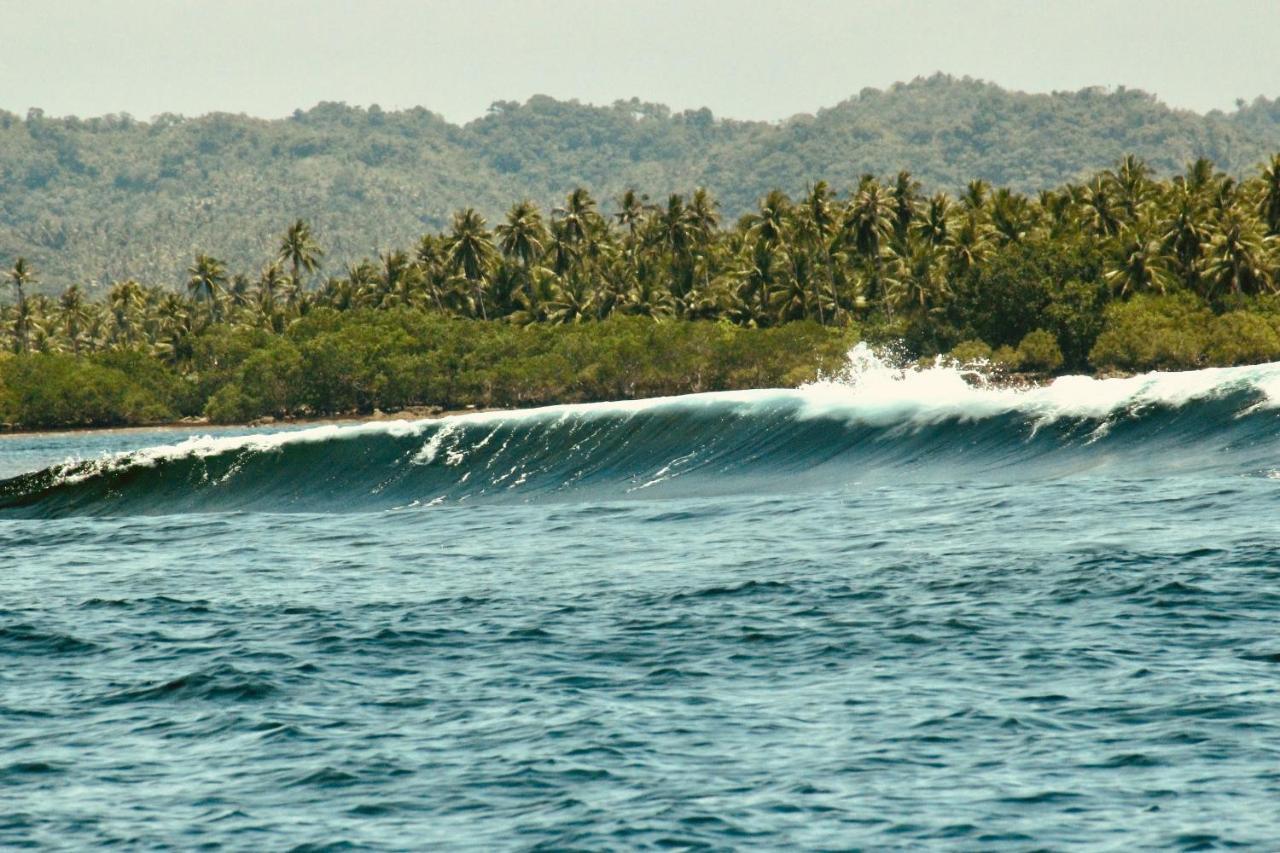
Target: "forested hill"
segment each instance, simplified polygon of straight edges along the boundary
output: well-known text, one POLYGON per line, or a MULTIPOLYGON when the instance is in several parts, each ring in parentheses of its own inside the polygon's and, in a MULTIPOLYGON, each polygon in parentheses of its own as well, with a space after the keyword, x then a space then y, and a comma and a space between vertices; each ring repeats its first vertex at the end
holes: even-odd
POLYGON ((661 200, 669 192, 708 187, 730 217, 746 211, 772 187, 796 193, 820 178, 847 192, 863 173, 890 174, 906 168, 928 189, 954 190, 974 177, 1026 191, 1057 185, 1136 153, 1163 174, 1204 155, 1232 174, 1252 168, 1280 146, 1280 100, 1261 99, 1228 114, 1179 112, 1136 90, 1029 95, 970 80, 935 76, 881 91, 869 89, 829 109, 774 124, 716 119, 708 110, 676 112, 632 99, 601 108, 536 96, 526 103, 500 102, 483 118, 459 127, 422 108, 395 113, 328 103, 279 121, 221 114, 189 119, 164 115, 147 123, 120 116, 83 119, 0 113, 0 265, 24 254, 40 272, 44 290, 58 290, 74 281, 96 287, 127 278, 177 286, 197 250, 220 257, 233 269, 255 270, 269 257, 284 226, 299 217, 309 220, 326 252, 327 271, 444 226, 453 210, 472 205, 493 220, 513 201, 527 197, 550 208, 576 185, 589 186, 606 200, 630 186, 661 200))

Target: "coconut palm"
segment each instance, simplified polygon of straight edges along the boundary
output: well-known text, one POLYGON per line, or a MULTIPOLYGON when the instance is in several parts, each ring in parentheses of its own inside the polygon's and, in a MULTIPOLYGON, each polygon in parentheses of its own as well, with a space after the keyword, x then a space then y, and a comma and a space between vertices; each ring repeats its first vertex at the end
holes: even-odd
POLYGON ((1273 156, 1262 172, 1261 176, 1263 187, 1260 204, 1260 213, 1269 236, 1280 236, 1280 153, 1273 156))
POLYGON ((514 259, 526 270, 542 255, 547 237, 547 232, 539 210, 535 204, 526 200, 513 205, 507 214, 506 221, 495 228, 495 234, 498 239, 498 245, 503 255, 509 259, 514 259))
POLYGON ((281 240, 277 255, 279 262, 291 264, 292 274, 293 294, 290 299, 290 305, 304 292, 306 283, 302 277, 303 272, 309 275, 317 270, 324 253, 315 240, 310 225, 299 217, 286 231, 281 240))
POLYGON ((444 248, 448 266, 454 275, 461 277, 470 291, 469 297, 474 300, 483 319, 488 317, 484 297, 485 282, 491 266, 498 253, 485 226, 485 220, 471 207, 455 213, 450 234, 446 240, 444 248))
POLYGON ((1269 255, 1269 247, 1259 222, 1234 210, 1228 210, 1222 219, 1209 247, 1204 276, 1208 286, 1207 295, 1214 296, 1225 292, 1235 294, 1255 294, 1270 290, 1274 282, 1273 276, 1274 262, 1269 255))
POLYGON ((596 202, 585 188, 579 187, 573 190, 566 199, 565 206, 554 209, 553 216, 563 225, 565 237, 570 243, 576 244, 584 242, 602 223, 596 208, 596 202))
POLYGON ((198 253, 188 271, 187 287, 189 295, 194 301, 211 306, 214 318, 219 319, 221 315, 221 296, 227 279, 225 267, 221 261, 203 253, 198 253))
POLYGON ((74 354, 78 355, 85 342, 85 329, 89 322, 92 311, 79 285, 73 284, 64 291, 59 298, 59 314, 63 332, 74 354))
POLYGON ((146 303, 146 298, 141 286, 137 281, 130 279, 113 285, 108 292, 107 303, 109 317, 108 324, 108 339, 111 344, 118 346, 131 344, 137 340, 141 319, 146 303))
POLYGON ((31 319, 24 288, 36 280, 34 271, 24 257, 18 257, 13 266, 6 275, 15 290, 16 300, 16 315, 13 327, 14 348, 17 353, 27 353, 31 319))
POLYGON ((1125 228, 1113 250, 1104 273, 1104 280, 1121 297, 1139 292, 1154 291, 1164 294, 1171 288, 1175 279, 1168 266, 1159 240, 1149 235, 1145 227, 1125 228))

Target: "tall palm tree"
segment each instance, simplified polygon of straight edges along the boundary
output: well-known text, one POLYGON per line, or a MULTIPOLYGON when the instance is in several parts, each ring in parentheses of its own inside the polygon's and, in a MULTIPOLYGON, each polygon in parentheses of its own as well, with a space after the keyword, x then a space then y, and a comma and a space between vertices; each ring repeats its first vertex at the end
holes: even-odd
POLYGON ((1170 256, 1178 273, 1185 284, 1194 289, 1198 289, 1203 256, 1213 236, 1206 215, 1196 197, 1185 182, 1176 181, 1172 190, 1169 208, 1162 225, 1161 250, 1165 255, 1170 256))
MULTIPOLYGON (((293 290, 299 297, 305 289, 305 282, 301 276, 303 272, 310 274, 317 270, 324 253, 315 240, 310 225, 299 218, 287 229, 281 240, 277 255, 278 261, 291 264, 292 274, 293 290)), ((291 303, 296 296, 290 298, 291 303)))
POLYGON ((1121 297, 1133 293, 1153 290, 1165 294, 1173 282, 1173 278, 1161 249, 1160 241, 1148 236, 1145 226, 1137 226, 1123 231, 1112 252, 1104 273, 1104 279, 1121 297))
POLYGON ((1208 284, 1210 297, 1221 292, 1252 294, 1270 290, 1273 284, 1272 270, 1274 266, 1269 254, 1267 242, 1259 223, 1235 210, 1228 210, 1221 221, 1209 249, 1204 277, 1208 284))
POLYGON ((133 344, 138 336, 140 317, 144 310, 146 298, 141 285, 132 278, 123 282, 114 283, 108 292, 107 302, 109 318, 108 341, 116 346, 133 344))
POLYGON ((874 180, 864 180, 862 186, 857 192, 846 210, 846 216, 843 228, 846 240, 862 261, 869 274, 873 299, 884 296, 884 244, 892 233, 894 220, 891 206, 882 189, 874 180))
POLYGON ((489 232, 485 227, 486 222, 472 207, 455 213, 451 231, 445 243, 445 252, 450 269, 467 283, 477 302, 481 318, 488 319, 484 296, 485 280, 497 253, 489 232))
POLYGON ((59 298, 60 316, 64 333, 74 354, 78 355, 85 341, 84 330, 89 321, 91 311, 82 291, 78 284, 73 284, 65 290, 59 298))
POLYGON ((618 224, 633 241, 636 237, 637 233, 643 225, 648 212, 648 197, 638 194, 636 190, 629 188, 618 198, 618 212, 613 215, 618 224))
POLYGON ((1085 190, 1085 202, 1088 207, 1088 219, 1091 227, 1098 236, 1105 237, 1113 236, 1119 232, 1122 223, 1113 198, 1111 185, 1104 176, 1100 175, 1095 177, 1085 190))
POLYGON ((511 207, 506 216, 506 221, 495 228, 495 234, 498 239, 498 246, 505 257, 516 260, 526 270, 542 255, 547 233, 538 207, 530 201, 525 200, 517 203, 511 207))
POLYGON ((929 200, 915 227, 916 233, 929 245, 937 247, 946 244, 950 227, 951 201, 945 193, 937 193, 929 200))
POLYGON ((28 349, 28 338, 30 326, 30 315, 25 293, 25 287, 36 280, 34 271, 24 257, 18 257, 7 275, 16 292, 16 301, 17 313, 14 325, 14 348, 19 353, 25 353, 28 349))
POLYGON ((1000 188, 992 199, 990 210, 990 220, 993 231, 1001 242, 1007 244, 1020 242, 1035 224, 1035 212, 1026 198, 1005 188, 1000 188))
POLYGON ((1269 236, 1280 236, 1280 153, 1276 153, 1262 172, 1263 190, 1260 205, 1260 212, 1269 236))
POLYGON ((940 259, 941 249, 921 240, 911 246, 906 254, 899 257, 898 262, 884 296, 895 312, 903 312, 914 317, 922 317, 941 307, 942 302, 948 294, 948 285, 940 259))
POLYGON ((980 211, 985 208, 990 186, 985 180, 977 179, 969 182, 960 197, 961 204, 968 211, 973 212, 980 211))
POLYGON ((221 295, 227 279, 225 266, 221 261, 203 253, 198 253, 188 271, 187 289, 191 298, 197 302, 209 305, 216 320, 221 318, 221 295))
POLYGON ((900 247, 905 247, 907 239, 918 211, 920 187, 920 183, 912 178, 910 172, 903 170, 898 173, 891 191, 893 214, 893 235, 895 243, 900 247))
POLYGON ((563 207, 556 208, 552 213, 564 226, 566 238, 574 244, 585 242, 602 223, 600 216, 596 211, 596 202, 585 188, 577 187, 569 194, 563 207))

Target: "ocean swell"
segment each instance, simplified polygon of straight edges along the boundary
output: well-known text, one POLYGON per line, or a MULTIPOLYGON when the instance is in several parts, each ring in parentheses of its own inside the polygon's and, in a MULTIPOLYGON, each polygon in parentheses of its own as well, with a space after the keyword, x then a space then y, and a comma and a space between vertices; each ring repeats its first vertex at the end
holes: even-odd
POLYGON ((1236 475, 1264 475, 1276 470, 1280 364, 1103 379, 1069 375, 1046 385, 1013 389, 975 379, 974 372, 942 364, 923 369, 896 369, 862 346, 853 351, 844 374, 796 389, 769 389, 464 415, 432 420, 332 426, 248 436, 206 437, 56 466, 0 482, 0 513, 11 516, 116 515, 213 511, 354 512, 484 501, 603 500, 794 491, 961 478, 997 481, 1068 476, 1165 476, 1189 469, 1236 475))

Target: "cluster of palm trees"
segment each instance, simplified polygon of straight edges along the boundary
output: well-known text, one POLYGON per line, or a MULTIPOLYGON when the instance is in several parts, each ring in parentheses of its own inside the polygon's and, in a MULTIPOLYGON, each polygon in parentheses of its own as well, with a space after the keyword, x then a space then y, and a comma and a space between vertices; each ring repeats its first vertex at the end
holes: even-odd
POLYGON ((199 253, 190 267, 186 295, 128 281, 112 285, 103 303, 90 302, 76 285, 56 299, 27 295, 33 272, 21 258, 9 274, 17 299, 3 316, 17 352, 146 345, 163 358, 181 359, 194 335, 212 323, 247 324, 278 332, 318 305, 339 310, 407 306, 468 317, 519 323, 578 323, 618 313, 656 318, 725 319, 743 325, 770 326, 804 318, 831 325, 866 316, 926 318, 943 310, 959 291, 980 285, 984 265, 1011 246, 1084 243, 1106 258, 1099 286, 1118 299, 1136 293, 1189 289, 1211 302, 1227 294, 1259 294, 1277 288, 1280 260, 1280 158, 1277 154, 1256 176, 1239 182, 1200 159, 1174 179, 1157 180, 1142 161, 1131 156, 1087 181, 1027 196, 974 180, 955 199, 942 192, 928 197, 906 171, 885 182, 866 175, 844 200, 822 181, 795 200, 776 190, 729 227, 722 227, 718 204, 704 188, 654 204, 634 191, 625 193, 607 217, 586 189, 576 189, 548 215, 528 200, 514 204, 494 229, 473 208, 457 212, 445 233, 424 235, 412 250, 391 250, 315 283, 323 254, 308 224, 298 219, 282 236, 276 256, 254 276, 231 274, 218 259, 199 253))

